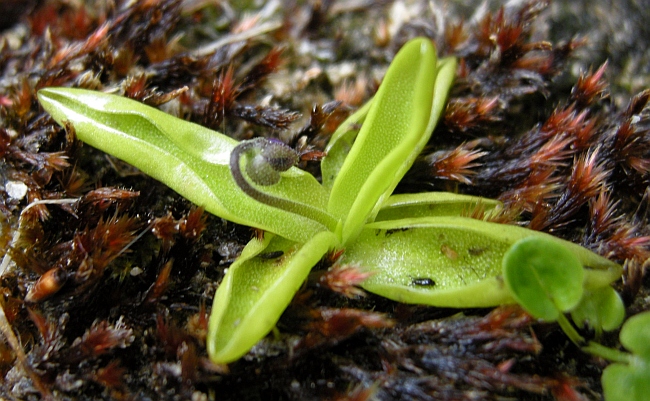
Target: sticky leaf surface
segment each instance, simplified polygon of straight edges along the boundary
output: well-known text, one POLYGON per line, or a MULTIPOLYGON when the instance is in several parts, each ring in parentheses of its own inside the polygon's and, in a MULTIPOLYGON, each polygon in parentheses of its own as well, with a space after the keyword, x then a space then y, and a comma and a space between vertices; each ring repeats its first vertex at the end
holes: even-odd
MULTIPOLYGON (((230 153, 237 143, 234 139, 192 123, 184 121, 130 99, 88 90, 64 88, 47 88, 39 91, 39 101, 59 124, 72 123, 79 139, 132 165, 167 185, 186 198, 210 212, 227 220, 264 229, 297 241, 305 241, 326 228, 316 221, 257 202, 241 191, 232 178, 229 166, 230 153)), ((310 174, 293 167, 289 172, 284 173, 280 183, 264 189, 271 194, 325 209, 328 195, 319 183, 310 174)))
POLYGON ((404 45, 391 64, 377 93, 373 99, 362 127, 332 186, 328 210, 343 221, 341 237, 344 243, 350 238, 355 236, 369 217, 375 212, 375 207, 388 197, 428 140, 439 115, 432 115, 434 92, 444 91, 445 99, 449 88, 437 84, 438 66, 435 50, 429 39, 417 38, 404 45))
POLYGON ((356 263, 376 273, 361 285, 364 289, 382 296, 401 302, 453 307, 483 307, 515 302, 510 292, 502 282, 502 261, 506 253, 517 241, 529 237, 540 238, 567 249, 582 264, 592 267, 593 271, 609 279, 607 284, 620 276, 620 266, 579 246, 543 233, 519 227, 493 223, 468 218, 443 216, 382 221, 366 225, 357 239, 346 245, 344 263, 356 263))
POLYGON ((336 239, 333 233, 326 231, 316 235, 304 245, 276 236, 262 243, 255 239, 249 243, 240 257, 228 270, 215 295, 210 320, 207 340, 208 352, 212 361, 219 363, 228 363, 240 358, 258 341, 272 329, 313 267, 329 249, 335 246, 336 239))

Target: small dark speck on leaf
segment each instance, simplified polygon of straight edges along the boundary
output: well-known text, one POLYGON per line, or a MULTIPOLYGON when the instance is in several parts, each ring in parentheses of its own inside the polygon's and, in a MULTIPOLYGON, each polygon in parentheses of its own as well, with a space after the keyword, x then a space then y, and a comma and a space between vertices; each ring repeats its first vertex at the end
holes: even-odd
POLYGON ((260 258, 263 259, 267 260, 274 259, 281 257, 284 253, 283 251, 274 251, 265 253, 259 255, 260 258))
POLYGON ((418 278, 412 278, 412 284, 415 286, 432 287, 436 285, 436 282, 432 279, 430 278, 420 277, 418 278))

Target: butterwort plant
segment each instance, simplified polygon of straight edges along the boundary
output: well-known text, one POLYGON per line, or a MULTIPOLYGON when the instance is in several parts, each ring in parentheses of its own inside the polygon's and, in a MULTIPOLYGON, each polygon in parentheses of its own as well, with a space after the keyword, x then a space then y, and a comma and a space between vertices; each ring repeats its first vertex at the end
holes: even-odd
POLYGON ((416 38, 406 43, 393 60, 375 96, 351 116, 333 134, 321 163, 322 183, 308 173, 295 167, 297 157, 292 149, 277 140, 258 138, 241 142, 195 124, 183 121, 137 102, 122 97, 80 89, 50 88, 40 90, 39 101, 59 124, 71 124, 81 140, 135 166, 217 216, 265 231, 263 236, 252 238, 235 262, 228 269, 214 297, 207 339, 208 356, 216 363, 228 363, 239 359, 272 329, 312 269, 328 252, 344 250, 340 264, 359 266, 374 274, 360 285, 364 290, 401 302, 450 307, 484 307, 516 302, 502 279, 502 257, 514 243, 528 237, 540 237, 557 244, 576 256, 584 270, 583 281, 590 289, 606 286, 621 275, 618 265, 570 242, 520 227, 462 217, 463 212, 479 206, 488 210, 498 206, 494 200, 448 193, 391 194, 429 140, 441 114, 457 67, 454 58, 438 59, 430 39, 416 38))

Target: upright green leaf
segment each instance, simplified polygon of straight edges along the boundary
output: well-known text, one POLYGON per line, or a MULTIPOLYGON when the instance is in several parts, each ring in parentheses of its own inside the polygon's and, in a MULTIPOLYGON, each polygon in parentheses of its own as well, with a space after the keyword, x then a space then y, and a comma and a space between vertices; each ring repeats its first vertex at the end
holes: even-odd
MULTIPOLYGON (((391 64, 381 85, 373 100, 362 127, 349 154, 339 172, 333 185, 327 209, 334 215, 342 219, 341 237, 344 242, 356 235, 369 217, 376 213, 383 200, 388 197, 426 143, 442 109, 434 100, 446 96, 451 80, 439 75, 435 49, 429 39, 419 38, 409 42, 400 50, 391 64), (438 76, 442 83, 437 85, 438 76)), ((442 75, 454 74, 452 70, 442 75)))
MULTIPOLYGON (((229 165, 230 153, 237 143, 234 139, 192 123, 184 121, 130 99, 88 90, 64 88, 47 88, 39 91, 39 101, 59 124, 70 122, 74 127, 78 138, 92 146, 130 163, 149 175, 164 183, 191 201, 203 207, 211 213, 231 221, 264 229, 297 241, 306 241, 316 233, 326 229, 322 224, 310 219, 259 203, 242 192, 232 178, 229 165)), ((325 210, 327 194, 320 184, 309 174, 293 167, 289 172, 284 173, 281 182, 264 189, 268 193, 314 206, 325 210)))

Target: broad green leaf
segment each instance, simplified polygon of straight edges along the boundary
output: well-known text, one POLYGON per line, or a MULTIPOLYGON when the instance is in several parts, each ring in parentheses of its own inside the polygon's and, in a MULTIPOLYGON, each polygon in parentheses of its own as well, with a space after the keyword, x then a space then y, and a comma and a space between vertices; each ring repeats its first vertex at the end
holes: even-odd
POLYGON ((583 293, 584 270, 578 257, 562 244, 545 238, 533 237, 523 239, 515 243, 503 257, 503 274, 505 282, 514 297, 520 305, 535 317, 549 321, 555 321, 561 313, 568 311, 575 307, 581 300, 583 293))
POLYGON ((455 218, 420 218, 377 222, 365 226, 358 238, 347 246, 342 263, 356 263, 375 273, 361 285, 364 289, 395 301, 450 307, 481 307, 513 302, 508 291, 496 278, 500 273, 501 257, 509 247, 509 242, 492 235, 478 232, 456 224, 455 218))
POLYGON ((262 243, 255 239, 248 244, 240 257, 228 270, 215 295, 209 325, 207 340, 208 353, 211 360, 217 363, 228 363, 236 360, 242 356, 272 329, 308 275, 311 269, 327 251, 337 245, 336 236, 331 232, 325 231, 317 234, 304 245, 276 236, 262 243))
POLYGON ((586 290, 580 302, 571 312, 572 318, 576 325, 581 326, 585 323, 599 332, 603 330, 608 331, 614 330, 620 326, 625 318, 625 307, 618 293, 611 286, 606 286, 592 291, 586 290))
POLYGON ((650 367, 647 362, 638 358, 633 358, 634 365, 614 364, 607 367, 604 371, 602 377, 602 383, 604 396, 606 401, 646 401, 650 393, 650 367))
POLYGON ((365 290, 401 302, 453 307, 481 307, 492 306, 515 301, 501 280, 502 258, 510 247, 521 239, 529 237, 543 238, 561 245, 577 256, 581 263, 609 277, 609 283, 619 277, 621 269, 618 265, 575 244, 559 239, 547 234, 519 227, 493 223, 462 217, 429 217, 377 222, 366 225, 357 239, 347 244, 343 263, 356 263, 376 273, 361 285, 365 290))
POLYGON ((390 194, 427 142, 442 110, 442 104, 435 103, 434 99, 444 99, 447 95, 455 67, 453 60, 445 64, 445 73, 439 74, 435 50, 430 40, 418 37, 404 45, 391 64, 381 85, 373 100, 362 127, 333 185, 327 209, 334 215, 342 219, 341 239, 345 243, 350 238, 354 238, 364 224, 390 194))
POLYGON ((643 358, 650 364, 650 312, 644 312, 631 317, 625 323, 619 335, 621 343, 626 349, 643 358))
MULTIPOLYGON (((230 153, 237 143, 234 139, 192 123, 184 121, 130 99, 88 90, 64 88, 47 88, 39 91, 38 97, 45 110, 60 124, 70 122, 74 127, 78 138, 90 145, 132 164, 147 174, 164 183, 194 203, 204 207, 207 211, 230 221, 267 230, 296 241, 306 241, 316 233, 327 228, 311 219, 257 202, 241 191, 232 178, 229 166, 230 153)), ((283 173, 281 183, 262 189, 268 193, 326 210, 327 193, 310 174, 293 167, 289 172, 283 173)))
POLYGON ((390 196, 379 211, 374 221, 396 220, 407 218, 443 216, 466 216, 473 210, 480 208, 487 212, 493 210, 501 205, 499 201, 480 197, 444 192, 426 192, 428 193, 405 194, 399 194, 390 196))

